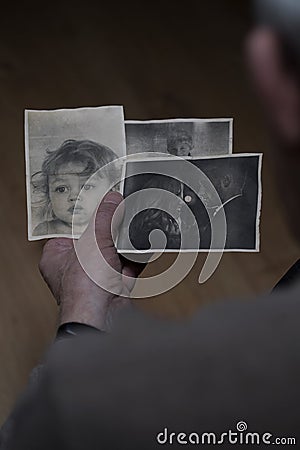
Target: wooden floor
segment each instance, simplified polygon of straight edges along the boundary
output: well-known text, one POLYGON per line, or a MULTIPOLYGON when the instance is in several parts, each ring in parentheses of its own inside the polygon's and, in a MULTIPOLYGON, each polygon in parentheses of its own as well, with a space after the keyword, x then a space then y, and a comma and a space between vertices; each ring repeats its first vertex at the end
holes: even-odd
MULTIPOLYGON (((37 267, 43 243, 26 241, 26 204, 24 171, 23 108, 49 109, 53 108, 115 104, 124 104, 127 119, 171 118, 176 117, 234 117, 234 152, 264 152, 263 171, 263 198, 261 232, 261 252, 257 254, 225 254, 215 275, 204 285, 198 285, 197 280, 205 255, 199 257, 196 265, 185 281, 171 291, 155 299, 139 301, 139 306, 148 311, 171 317, 181 317, 191 313, 200 306, 224 297, 239 296, 245 298, 257 293, 269 291, 277 280, 298 257, 299 249, 288 232, 284 215, 278 203, 271 172, 272 148, 259 107, 249 86, 243 60, 243 40, 249 27, 249 18, 246 11, 247 1, 233 0, 216 0, 210 3, 201 0, 187 3, 186 9, 173 2, 161 2, 158 6, 151 2, 125 3, 119 8, 116 2, 97 2, 98 6, 60 2, 59 9, 52 2, 26 3, 22 10, 13 5, 10 10, 2 11, 0 22, 0 104, 1 159, 0 194, 2 210, 0 222, 1 245, 0 274, 0 423, 4 420, 33 367, 54 335, 57 310, 53 300, 39 274, 37 267)), ((172 258, 166 256, 146 270, 148 274, 157 272, 168 265, 172 258)))

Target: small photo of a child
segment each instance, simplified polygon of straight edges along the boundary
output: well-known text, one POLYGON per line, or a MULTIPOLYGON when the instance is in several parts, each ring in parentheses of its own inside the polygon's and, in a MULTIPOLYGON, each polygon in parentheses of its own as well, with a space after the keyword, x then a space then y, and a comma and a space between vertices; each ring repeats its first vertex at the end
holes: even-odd
POLYGON ((157 120, 137 121, 129 120, 125 122, 127 149, 127 154, 130 155, 146 152, 154 157, 156 152, 181 157, 195 157, 210 156, 227 155, 232 153, 233 119, 229 118, 201 119, 194 119, 169 119, 157 120))
POLYGON ((27 137, 26 154, 28 209, 28 234, 29 240, 33 240, 56 236, 80 236, 87 226, 95 210, 103 196, 118 182, 120 166, 116 163, 112 163, 125 154, 125 138, 123 120, 123 112, 121 107, 104 107, 70 110, 42 111, 27 111, 26 130, 27 137))

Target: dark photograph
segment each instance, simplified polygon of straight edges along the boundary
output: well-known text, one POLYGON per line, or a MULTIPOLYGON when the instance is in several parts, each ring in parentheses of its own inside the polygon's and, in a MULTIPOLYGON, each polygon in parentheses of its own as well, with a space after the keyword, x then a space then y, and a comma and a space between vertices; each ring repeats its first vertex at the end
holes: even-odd
POLYGON ((213 191, 204 186, 200 176, 196 190, 192 190, 188 185, 181 181, 190 175, 185 161, 166 159, 126 162, 123 196, 126 198, 135 193, 134 201, 127 206, 122 231, 119 238, 118 246, 120 251, 132 251, 132 246, 138 251, 162 250, 162 234, 165 235, 165 250, 203 251, 220 249, 211 247, 211 229, 216 218, 224 211, 227 225, 225 251, 259 251, 259 222, 261 203, 261 154, 237 154, 227 157, 203 158, 192 159, 188 161, 207 176, 219 196, 218 201, 213 191), (195 225, 200 235, 200 243, 199 248, 193 248, 195 225), (174 177, 163 175, 159 172, 172 165, 174 177), (184 246, 180 245, 183 236, 187 236, 184 246), (153 233, 157 229, 163 233, 153 233), (163 195, 164 191, 170 195, 163 195))

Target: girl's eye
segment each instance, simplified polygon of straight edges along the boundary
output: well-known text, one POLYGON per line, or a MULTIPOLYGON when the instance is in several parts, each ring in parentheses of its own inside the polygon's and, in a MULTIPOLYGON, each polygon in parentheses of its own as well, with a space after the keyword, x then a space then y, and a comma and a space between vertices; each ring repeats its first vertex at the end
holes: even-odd
POLYGON ((66 186, 58 186, 57 188, 56 186, 55 192, 63 193, 67 191, 67 190, 66 186))
POLYGON ((83 186, 84 191, 85 190, 90 190, 94 187, 92 185, 86 184, 83 186))

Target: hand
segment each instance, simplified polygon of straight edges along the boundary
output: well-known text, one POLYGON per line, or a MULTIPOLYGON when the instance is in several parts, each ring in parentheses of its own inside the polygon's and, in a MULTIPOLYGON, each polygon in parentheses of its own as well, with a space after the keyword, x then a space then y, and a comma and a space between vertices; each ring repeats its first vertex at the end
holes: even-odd
MULTIPOLYGON (((130 262, 117 253, 111 234, 111 226, 112 218, 117 207, 122 202, 122 196, 116 192, 111 192, 105 196, 98 209, 95 219, 95 233, 99 249, 95 248, 89 248, 88 257, 92 264, 99 257, 98 252, 100 250, 104 258, 117 273, 113 274, 104 267, 100 272, 99 285, 111 286, 114 293, 109 292, 93 282, 83 269, 78 260, 72 239, 64 238, 57 238, 49 240, 44 247, 42 257, 39 265, 40 271, 60 307, 60 316, 59 325, 69 322, 76 322, 90 325, 102 330, 106 329, 110 317, 114 309, 129 303, 129 296, 135 282, 135 278, 140 274, 145 265, 130 262)), ((78 244, 85 244, 87 229, 80 238, 78 244)), ((91 222, 88 226, 94 226, 91 222)))

